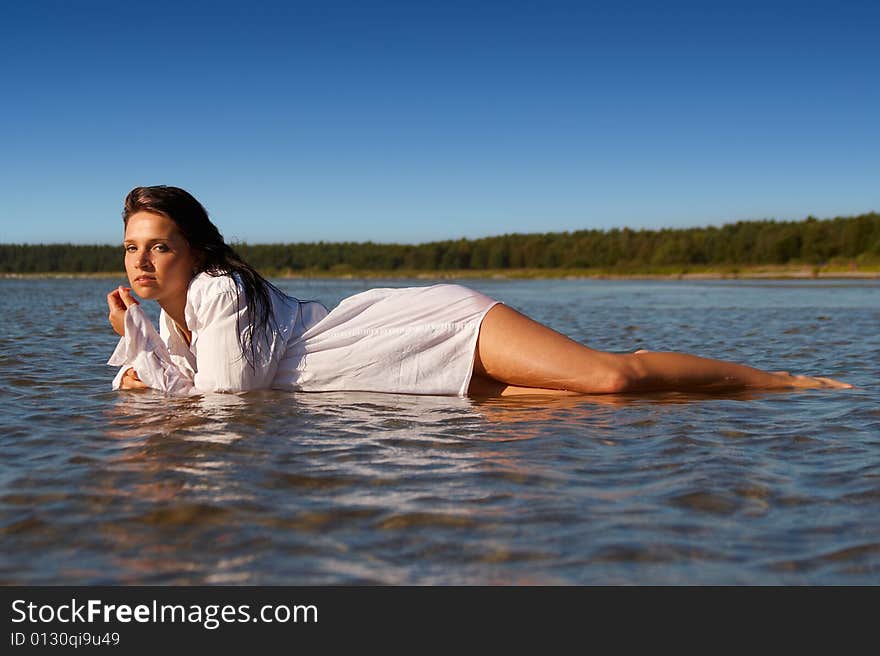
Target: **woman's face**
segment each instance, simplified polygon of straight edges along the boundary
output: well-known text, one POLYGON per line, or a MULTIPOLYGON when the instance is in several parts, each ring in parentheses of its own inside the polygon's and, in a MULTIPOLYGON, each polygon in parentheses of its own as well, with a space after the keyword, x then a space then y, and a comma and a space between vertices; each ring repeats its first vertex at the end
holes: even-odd
POLYGON ((188 286, 195 273, 197 258, 175 223, 167 217, 149 212, 137 212, 129 217, 126 225, 124 241, 126 272, 133 291, 142 298, 157 301, 164 307, 173 307, 185 304, 188 286))

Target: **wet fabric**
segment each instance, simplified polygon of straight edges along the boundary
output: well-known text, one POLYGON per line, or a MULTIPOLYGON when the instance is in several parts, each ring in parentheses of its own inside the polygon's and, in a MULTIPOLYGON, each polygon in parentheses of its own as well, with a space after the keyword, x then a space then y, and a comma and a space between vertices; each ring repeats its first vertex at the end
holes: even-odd
POLYGON ((270 388, 300 391, 363 391, 465 396, 470 382, 477 339, 482 318, 497 301, 461 285, 445 284, 424 287, 378 288, 346 298, 330 312, 319 303, 272 294, 272 314, 276 325, 266 339, 255 336, 255 354, 242 355, 241 339, 250 322, 243 295, 233 277, 201 274, 194 278, 188 290, 185 318, 192 337, 189 346, 175 323, 162 310, 157 331, 139 305, 126 311, 125 332, 108 364, 121 367, 112 384, 118 390, 124 372, 131 366, 146 385, 169 394, 186 395, 213 392, 236 392, 270 388))

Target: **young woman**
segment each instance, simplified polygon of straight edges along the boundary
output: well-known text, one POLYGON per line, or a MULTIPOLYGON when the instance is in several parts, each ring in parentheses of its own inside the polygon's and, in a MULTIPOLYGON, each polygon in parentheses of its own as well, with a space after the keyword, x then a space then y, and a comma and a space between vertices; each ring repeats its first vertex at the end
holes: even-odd
POLYGON ((550 393, 615 393, 660 390, 705 391, 762 388, 852 387, 832 379, 772 373, 737 364, 684 354, 640 351, 627 355, 592 350, 480 293, 458 285, 371 290, 345 299, 329 313, 323 305, 287 297, 245 262, 228 246, 200 203, 187 192, 174 186, 136 187, 127 196, 123 213, 125 265, 131 287, 112 290, 107 296, 110 323, 121 339, 109 363, 121 367, 113 383, 114 389, 152 388, 174 394, 242 391, 271 388, 304 391, 349 390, 440 395, 550 393), (158 333, 130 292, 142 298, 157 301, 161 307, 158 333))

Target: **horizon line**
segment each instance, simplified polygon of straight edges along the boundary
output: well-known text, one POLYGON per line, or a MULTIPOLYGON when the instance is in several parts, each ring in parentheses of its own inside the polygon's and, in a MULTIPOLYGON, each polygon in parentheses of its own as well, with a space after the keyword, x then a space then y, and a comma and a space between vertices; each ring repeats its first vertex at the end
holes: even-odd
MULTIPOLYGON (((237 240, 227 241, 231 245, 271 245, 278 244, 289 245, 300 244, 304 245, 335 244, 373 244, 389 246, 421 246, 446 242, 467 241, 477 241, 511 236, 556 235, 586 232, 595 232, 604 233, 628 230, 635 233, 719 229, 729 226, 745 223, 764 223, 793 224, 802 223, 812 219, 818 221, 832 221, 840 219, 852 219, 877 214, 877 210, 871 209, 866 211, 850 215, 838 215, 831 217, 818 217, 810 214, 800 219, 782 219, 770 218, 730 220, 720 224, 705 224, 687 227, 632 228, 628 226, 605 228, 582 228, 570 230, 560 230, 525 232, 512 232, 487 235, 479 237, 453 237, 417 242, 391 242, 367 240, 363 241, 332 241, 328 240, 277 242, 252 242, 237 240)), ((120 245, 108 242, 80 242, 65 241, 61 242, 0 242, 3 246, 86 246, 111 247, 120 245)))

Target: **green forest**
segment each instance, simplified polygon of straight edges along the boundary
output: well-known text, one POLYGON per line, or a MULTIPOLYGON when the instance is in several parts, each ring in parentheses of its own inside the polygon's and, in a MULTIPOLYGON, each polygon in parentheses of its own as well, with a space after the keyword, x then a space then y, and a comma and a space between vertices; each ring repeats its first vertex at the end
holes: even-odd
MULTIPOLYGON (((425 243, 417 245, 345 242, 341 243, 234 244, 241 256, 266 275, 344 274, 354 272, 427 272, 537 269, 542 270, 588 270, 624 273, 726 269, 772 265, 875 267, 880 263, 880 214, 873 212, 857 216, 782 222, 773 220, 743 221, 716 227, 650 230, 617 229, 505 235, 475 239, 463 239, 425 243)), ((122 246, 55 244, 0 244, 0 273, 89 273, 120 272, 123 267, 122 246)))

